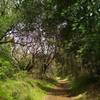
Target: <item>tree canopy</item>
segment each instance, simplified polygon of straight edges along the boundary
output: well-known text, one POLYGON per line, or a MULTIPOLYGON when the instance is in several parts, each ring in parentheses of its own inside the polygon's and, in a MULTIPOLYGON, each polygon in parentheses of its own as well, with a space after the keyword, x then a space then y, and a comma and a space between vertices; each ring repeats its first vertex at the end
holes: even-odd
POLYGON ((43 72, 44 73, 51 68, 53 68, 49 66, 52 66, 54 62, 60 64, 60 68, 56 68, 60 71, 64 69, 66 69, 64 73, 67 75, 68 73, 77 75, 78 74, 84 73, 88 72, 89 74, 94 73, 94 75, 99 74, 100 58, 100 34, 99 36, 100 28, 100 1, 98 0, 62 0, 28 0, 1 0, 0 5, 0 55, 0 59, 4 58, 4 59, 9 56, 9 59, 13 59, 11 60, 7 60, 8 61, 16 67, 17 65, 17 69, 25 70, 29 71, 35 69, 39 71, 37 72, 43 72), (39 60, 39 64, 37 63, 39 60), (81 70, 82 72, 79 71, 81 70))

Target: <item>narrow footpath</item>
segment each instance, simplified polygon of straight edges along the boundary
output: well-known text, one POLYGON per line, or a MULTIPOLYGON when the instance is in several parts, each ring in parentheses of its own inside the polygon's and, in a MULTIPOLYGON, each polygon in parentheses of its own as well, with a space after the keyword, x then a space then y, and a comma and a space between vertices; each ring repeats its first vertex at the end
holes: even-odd
POLYGON ((50 91, 45 99, 46 100, 75 100, 73 97, 69 96, 69 92, 67 84, 67 82, 62 80, 63 81, 59 81, 57 85, 52 89, 50 91))

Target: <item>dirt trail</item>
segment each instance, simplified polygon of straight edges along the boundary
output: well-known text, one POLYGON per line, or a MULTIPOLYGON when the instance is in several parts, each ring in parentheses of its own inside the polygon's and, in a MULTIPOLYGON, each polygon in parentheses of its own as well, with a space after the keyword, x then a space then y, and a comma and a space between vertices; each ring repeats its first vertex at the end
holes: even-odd
POLYGON ((47 100, 76 100, 72 98, 74 97, 69 97, 69 93, 68 95, 69 91, 68 89, 67 82, 65 81, 59 81, 57 85, 52 89, 51 90, 48 94, 48 96, 44 99, 47 100))

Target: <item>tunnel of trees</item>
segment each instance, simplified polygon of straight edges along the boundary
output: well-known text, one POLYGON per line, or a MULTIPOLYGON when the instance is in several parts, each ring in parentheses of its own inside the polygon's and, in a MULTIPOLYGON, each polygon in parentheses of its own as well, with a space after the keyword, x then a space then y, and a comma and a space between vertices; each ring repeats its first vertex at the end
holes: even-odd
POLYGON ((13 74, 17 73, 20 71, 25 71, 37 78, 54 77, 58 76, 65 77, 68 75, 71 75, 76 78, 80 77, 82 75, 90 75, 94 77, 100 77, 100 0, 0 0, 0 80, 13 77, 13 74))

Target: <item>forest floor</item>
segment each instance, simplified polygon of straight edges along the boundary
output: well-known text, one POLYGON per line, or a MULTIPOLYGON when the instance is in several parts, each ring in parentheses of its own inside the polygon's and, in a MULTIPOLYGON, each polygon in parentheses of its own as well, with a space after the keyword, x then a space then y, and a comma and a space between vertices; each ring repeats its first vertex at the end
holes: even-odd
POLYGON ((46 96, 45 100, 76 100, 74 96, 71 94, 70 95, 70 90, 69 90, 67 81, 61 80, 60 80, 56 86, 49 91, 47 96, 46 96))

